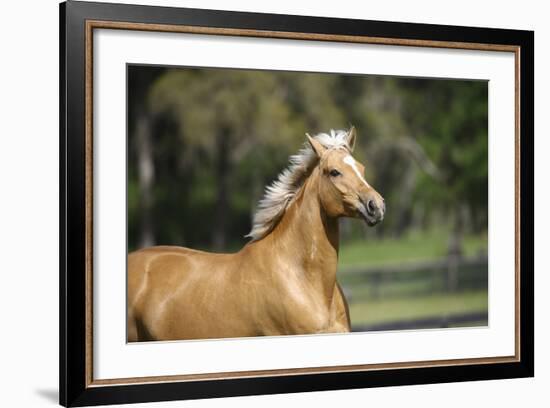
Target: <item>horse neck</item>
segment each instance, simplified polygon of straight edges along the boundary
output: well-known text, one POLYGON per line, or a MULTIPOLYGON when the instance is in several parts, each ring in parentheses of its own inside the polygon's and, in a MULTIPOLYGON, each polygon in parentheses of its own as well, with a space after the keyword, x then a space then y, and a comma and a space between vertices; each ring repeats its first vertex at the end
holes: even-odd
MULTIPOLYGON (((265 239, 257 242, 272 246, 278 259, 283 259, 289 265, 295 266, 290 270, 299 271, 300 278, 308 280, 311 285, 324 294, 327 303, 331 301, 336 283, 336 275, 339 241, 338 220, 327 215, 320 204, 318 196, 318 168, 315 168, 304 184, 294 200, 272 232, 265 239)), ((290 273, 284 270, 280 273, 290 273)))

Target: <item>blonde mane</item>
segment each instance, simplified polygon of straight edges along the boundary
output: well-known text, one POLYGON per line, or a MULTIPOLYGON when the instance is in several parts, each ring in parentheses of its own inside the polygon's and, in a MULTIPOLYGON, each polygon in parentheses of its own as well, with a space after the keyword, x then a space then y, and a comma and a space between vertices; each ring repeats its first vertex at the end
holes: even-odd
MULTIPOLYGON (((251 231, 246 237, 250 237, 252 242, 264 237, 275 227, 289 205, 302 185, 318 162, 317 156, 308 142, 306 142, 303 147, 297 154, 290 156, 288 167, 281 172, 273 183, 266 187, 263 198, 259 202, 257 210, 253 218, 253 225, 251 231)), ((342 130, 330 130, 330 133, 321 133, 314 136, 314 139, 320 142, 322 146, 328 149, 340 148, 344 148, 351 151, 347 138, 348 131, 342 130)))

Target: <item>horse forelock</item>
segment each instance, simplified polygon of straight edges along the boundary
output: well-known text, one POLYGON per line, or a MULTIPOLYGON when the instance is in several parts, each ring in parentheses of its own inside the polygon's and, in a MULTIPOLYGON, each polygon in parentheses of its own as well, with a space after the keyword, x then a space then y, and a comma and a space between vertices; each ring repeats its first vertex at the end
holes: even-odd
MULTIPOLYGON (((267 235, 275 226, 280 220, 284 214, 286 209, 295 197, 297 192, 307 179, 318 162, 318 158, 310 144, 306 142, 302 148, 297 154, 290 156, 289 160, 289 164, 278 176, 275 181, 266 187, 264 194, 258 205, 256 212, 253 218, 253 225, 250 233, 245 236, 254 241, 259 240, 267 235)), ((351 151, 347 138, 348 132, 344 130, 330 130, 330 133, 319 133, 313 137, 320 142, 322 146, 329 150, 342 148, 351 151)))

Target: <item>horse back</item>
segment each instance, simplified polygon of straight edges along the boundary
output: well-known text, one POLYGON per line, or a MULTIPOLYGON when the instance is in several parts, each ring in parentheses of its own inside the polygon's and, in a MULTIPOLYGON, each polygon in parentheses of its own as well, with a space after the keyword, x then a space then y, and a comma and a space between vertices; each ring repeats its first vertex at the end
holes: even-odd
MULTIPOLYGON (((195 292, 207 281, 212 280, 215 271, 219 272, 214 275, 228 275, 221 273, 231 265, 230 259, 232 255, 228 254, 215 254, 182 247, 158 246, 135 251, 128 255, 128 341, 138 341, 166 339, 165 327, 161 327, 165 322, 174 320, 169 311, 186 293, 195 292), (215 263, 221 268, 214 268, 215 263)), ((188 296, 184 296, 189 303, 193 300, 188 296)))

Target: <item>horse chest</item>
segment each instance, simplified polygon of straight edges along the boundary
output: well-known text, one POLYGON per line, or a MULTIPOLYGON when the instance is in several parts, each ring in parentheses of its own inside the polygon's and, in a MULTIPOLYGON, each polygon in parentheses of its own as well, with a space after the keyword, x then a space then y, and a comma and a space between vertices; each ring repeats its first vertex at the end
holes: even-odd
POLYGON ((332 299, 328 299, 322 291, 302 279, 289 278, 280 284, 274 292, 272 297, 266 300, 265 306, 266 314, 270 320, 269 331, 274 329, 282 334, 302 334, 326 332, 332 323, 334 314, 332 299))

